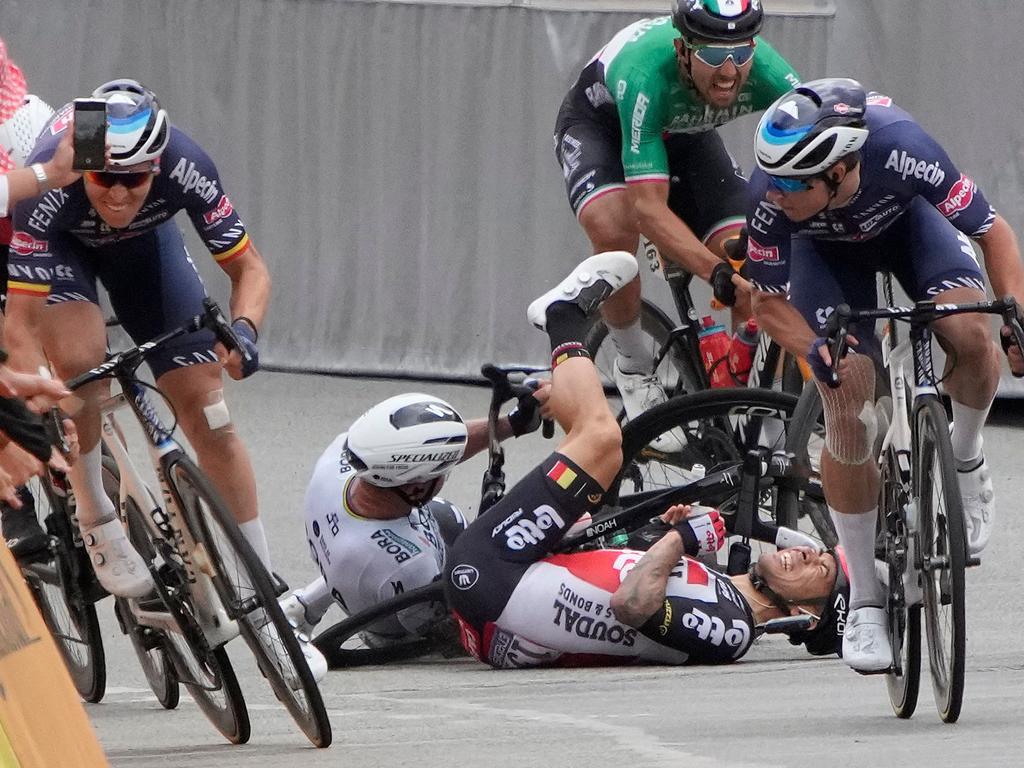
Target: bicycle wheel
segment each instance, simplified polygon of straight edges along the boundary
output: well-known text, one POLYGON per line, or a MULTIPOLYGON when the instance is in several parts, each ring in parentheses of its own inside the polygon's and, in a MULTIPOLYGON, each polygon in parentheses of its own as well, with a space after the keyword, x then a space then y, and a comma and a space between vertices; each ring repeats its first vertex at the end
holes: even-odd
MULTIPOLYGON (((118 597, 115 602, 115 613, 122 631, 129 639, 138 658, 148 684, 162 707, 169 710, 177 707, 180 699, 180 687, 171 662, 166 651, 166 634, 154 628, 140 626, 136 621, 128 601, 118 597)), ((140 519, 140 512, 130 496, 127 500, 128 539, 148 563, 155 557, 147 536, 141 534, 135 521, 140 519)), ((117 509, 119 502, 120 477, 117 465, 113 458, 105 455, 102 459, 101 471, 104 490, 117 509)))
POLYGON ((882 554, 888 570, 887 609, 890 625, 890 640, 895 656, 894 670, 886 675, 887 689, 894 713, 901 719, 908 719, 914 714, 918 700, 921 666, 921 605, 907 606, 904 588, 904 574, 914 567, 911 555, 910 540, 903 511, 907 501, 900 483, 896 452, 890 447, 881 466, 879 517, 879 529, 882 533, 884 545, 882 554))
MULTIPOLYGON (((657 368, 656 373, 664 391, 670 396, 685 392, 694 392, 706 389, 706 376, 703 371, 695 371, 691 358, 683 347, 684 341, 677 339, 669 348, 657 368)), ((609 337, 607 325, 601 317, 597 317, 589 329, 585 343, 599 373, 613 412, 620 417, 624 416, 621 399, 618 395, 613 375, 613 366, 617 353, 614 343, 609 337)), ((641 327, 647 339, 651 357, 656 359, 669 340, 674 327, 672 321, 660 308, 645 300, 641 304, 641 327)))
POLYGON ((961 496, 949 438, 948 420, 941 403, 936 397, 927 397, 915 410, 914 457, 915 461, 914 490, 918 508, 918 537, 923 579, 924 607, 933 693, 941 719, 948 723, 956 722, 960 714, 964 690, 966 637, 965 594, 966 538, 961 496))
POLYGON ((77 691, 84 701, 97 704, 104 697, 106 681, 105 653, 100 626, 93 601, 103 593, 95 589, 93 572, 67 508, 67 494, 54 488, 48 477, 36 477, 26 485, 34 500, 37 515, 42 525, 59 542, 51 557, 22 565, 22 570, 42 616, 57 645, 77 691), (93 593, 91 597, 85 594, 84 585, 93 593))
MULTIPOLYGON (((767 390, 736 388, 711 390, 674 398, 626 424, 623 430, 623 466, 609 493, 610 500, 630 494, 667 488, 692 482, 696 477, 693 465, 700 464, 710 473, 719 465, 739 461, 749 449, 762 448, 770 450, 784 450, 798 400, 793 395, 767 390), (666 454, 650 445, 658 436, 670 430, 683 438, 681 451, 666 454)), ((834 534, 823 501, 812 486, 798 494, 794 504, 797 510, 797 528, 821 540, 827 546, 834 545, 834 534)), ((761 515, 773 519, 781 500, 780 488, 773 486, 764 491, 760 500, 761 515)), ((728 514, 736 496, 722 505, 722 513, 728 514)))
POLYGON ((229 614, 238 622, 240 631, 275 693, 303 732, 316 747, 330 746, 332 738, 331 728, 318 686, 311 673, 295 634, 279 607, 269 576, 207 479, 189 458, 180 456, 167 463, 166 476, 169 485, 203 551, 195 552, 197 564, 205 557, 208 561, 213 583, 229 614))

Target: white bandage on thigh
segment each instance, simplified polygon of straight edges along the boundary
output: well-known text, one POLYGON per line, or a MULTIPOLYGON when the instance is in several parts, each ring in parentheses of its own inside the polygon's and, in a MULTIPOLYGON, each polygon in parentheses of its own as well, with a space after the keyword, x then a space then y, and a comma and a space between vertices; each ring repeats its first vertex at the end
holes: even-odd
POLYGON ((878 427, 873 402, 875 373, 873 360, 866 355, 851 354, 848 359, 849 367, 839 388, 833 389, 818 381, 824 411, 826 432, 826 448, 837 463, 847 465, 861 465, 870 460, 878 427))
POLYGON ((224 398, 223 390, 218 390, 210 394, 211 403, 203 408, 203 412, 210 430, 214 431, 226 428, 231 424, 230 414, 224 398))

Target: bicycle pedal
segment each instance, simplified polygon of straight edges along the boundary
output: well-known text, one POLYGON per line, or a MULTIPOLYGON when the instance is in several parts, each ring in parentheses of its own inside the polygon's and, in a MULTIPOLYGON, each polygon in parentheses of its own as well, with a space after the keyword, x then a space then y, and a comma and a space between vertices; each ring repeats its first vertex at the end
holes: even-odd
POLYGON ((972 555, 967 557, 966 564, 967 567, 973 567, 980 566, 981 562, 980 556, 976 555, 972 555))
POLYGON ((862 670, 851 668, 860 675, 865 676, 887 675, 895 672, 895 666, 891 666, 887 668, 876 670, 862 670))

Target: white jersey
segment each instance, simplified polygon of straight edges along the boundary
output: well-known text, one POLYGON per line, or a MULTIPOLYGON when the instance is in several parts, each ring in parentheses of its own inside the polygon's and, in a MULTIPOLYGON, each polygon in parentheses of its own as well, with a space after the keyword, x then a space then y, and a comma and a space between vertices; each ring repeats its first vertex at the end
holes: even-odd
MULTIPOLYGON (((305 525, 312 558, 316 561, 333 596, 350 616, 397 594, 431 583, 444 569, 445 546, 439 527, 429 507, 414 508, 407 517, 389 520, 371 519, 360 516, 351 506, 348 496, 355 470, 344 459, 343 448, 347 433, 342 433, 330 445, 317 461, 304 501, 305 525)), ((446 612, 442 604, 414 606, 373 626, 373 633, 387 639, 396 639, 421 633, 446 612)))

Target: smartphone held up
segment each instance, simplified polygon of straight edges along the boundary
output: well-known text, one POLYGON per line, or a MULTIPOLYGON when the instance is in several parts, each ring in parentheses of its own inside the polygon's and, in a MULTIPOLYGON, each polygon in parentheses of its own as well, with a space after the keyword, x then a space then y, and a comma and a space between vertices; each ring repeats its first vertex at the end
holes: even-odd
POLYGON ((75 99, 74 104, 73 169, 77 171, 101 171, 105 168, 106 134, 107 121, 106 112, 106 101, 102 99, 75 99))

